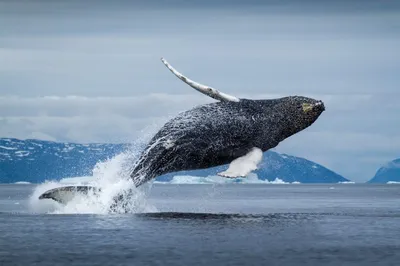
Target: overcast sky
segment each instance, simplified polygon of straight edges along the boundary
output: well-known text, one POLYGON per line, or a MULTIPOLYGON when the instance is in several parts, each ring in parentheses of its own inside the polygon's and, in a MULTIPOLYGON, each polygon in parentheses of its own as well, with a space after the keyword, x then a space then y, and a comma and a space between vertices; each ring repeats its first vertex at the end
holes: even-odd
POLYGON ((134 1, 34 1, 0 1, 0 137, 35 138, 60 141, 87 142, 125 142, 148 137, 170 117, 193 106, 214 101, 183 84, 163 66, 159 59, 162 55, 175 67, 190 78, 239 97, 258 98, 272 98, 290 95, 302 95, 324 100, 327 110, 313 126, 281 143, 275 151, 303 157, 319 163, 355 181, 365 181, 371 178, 379 167, 390 160, 400 157, 400 103, 400 1, 234 1, 212 0, 191 2, 171 0, 145 1, 139 4, 134 1))

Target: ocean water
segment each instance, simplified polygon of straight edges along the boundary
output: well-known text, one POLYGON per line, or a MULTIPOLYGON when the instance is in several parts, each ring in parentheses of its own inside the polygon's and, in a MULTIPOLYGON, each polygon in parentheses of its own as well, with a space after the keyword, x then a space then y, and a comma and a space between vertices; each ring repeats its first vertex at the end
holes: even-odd
POLYGON ((110 214, 95 206, 74 202, 75 206, 60 206, 48 200, 36 201, 37 192, 45 185, 21 184, 2 184, 0 188, 0 265, 208 265, 400 265, 400 185, 335 184, 327 185, 279 184, 205 184, 198 185, 154 184, 139 193, 131 213, 123 214, 110 214))

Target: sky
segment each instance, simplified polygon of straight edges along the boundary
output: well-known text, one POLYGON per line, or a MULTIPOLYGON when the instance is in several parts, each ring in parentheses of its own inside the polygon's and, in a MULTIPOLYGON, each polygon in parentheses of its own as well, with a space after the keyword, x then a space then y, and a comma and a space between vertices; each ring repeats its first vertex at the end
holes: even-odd
POLYGON ((147 139, 170 118, 180 112, 215 100, 198 93, 172 75, 159 60, 163 56, 179 71, 194 80, 238 97, 264 99, 295 95, 313 97, 324 101, 327 109, 312 126, 282 142, 274 151, 302 157, 317 162, 354 181, 361 182, 370 180, 379 167, 400 156, 400 87, 400 1, 379 0, 351 1, 236 1, 211 0, 199 1, 167 0, 145 1, 0 1, 0 137, 30 138, 74 142, 130 142, 140 139, 147 139))

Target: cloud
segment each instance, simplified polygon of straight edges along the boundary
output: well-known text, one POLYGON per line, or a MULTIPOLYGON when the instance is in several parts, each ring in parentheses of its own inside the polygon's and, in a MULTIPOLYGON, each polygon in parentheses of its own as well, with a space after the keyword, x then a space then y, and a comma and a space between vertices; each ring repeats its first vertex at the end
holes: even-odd
POLYGON ((252 3, 244 7, 238 4, 222 9, 205 3, 201 9, 186 10, 172 3, 168 9, 133 6, 126 3, 120 6, 100 3, 88 9, 81 9, 78 1, 63 6, 63 12, 59 12, 60 4, 37 2, 26 5, 7 3, 0 14, 0 22, 4 29, 0 35, 0 56, 7 64, 0 65, 0 93, 35 96, 52 95, 118 96, 135 95, 149 91, 161 93, 167 89, 173 93, 183 93, 182 89, 160 63, 159 58, 164 55, 171 63, 188 76, 207 84, 234 93, 244 90, 254 93, 266 92, 277 93, 373 93, 379 90, 386 92, 397 92, 400 38, 397 32, 399 9, 371 9, 371 3, 363 3, 363 8, 341 2, 336 5, 329 5, 335 12, 325 16, 318 3, 299 5, 291 3, 285 5, 252 3))
POLYGON ((0 113, 4 116, 29 116, 34 117, 41 116, 64 117, 87 116, 103 116, 113 114, 131 118, 139 118, 157 116, 167 114, 175 114, 179 111, 183 111, 189 107, 197 104, 211 102, 211 99, 204 96, 199 96, 199 94, 176 95, 170 94, 152 94, 154 93, 140 96, 118 97, 97 97, 75 96, 55 96, 33 97, 8 96, 0 97, 0 113))

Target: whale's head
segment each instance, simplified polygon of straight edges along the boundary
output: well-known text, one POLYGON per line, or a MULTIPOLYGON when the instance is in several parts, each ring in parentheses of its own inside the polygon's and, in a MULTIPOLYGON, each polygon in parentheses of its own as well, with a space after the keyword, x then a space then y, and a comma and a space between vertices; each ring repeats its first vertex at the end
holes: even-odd
POLYGON ((322 101, 311 98, 300 96, 291 96, 289 97, 281 98, 278 106, 279 112, 283 113, 284 120, 282 121, 284 127, 288 132, 290 134, 296 133, 312 125, 325 110, 325 106, 322 101))

